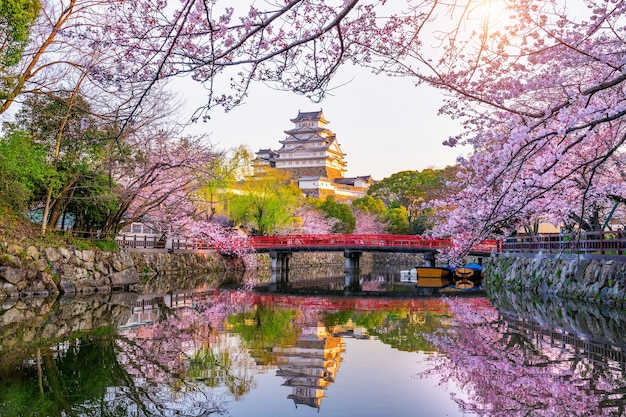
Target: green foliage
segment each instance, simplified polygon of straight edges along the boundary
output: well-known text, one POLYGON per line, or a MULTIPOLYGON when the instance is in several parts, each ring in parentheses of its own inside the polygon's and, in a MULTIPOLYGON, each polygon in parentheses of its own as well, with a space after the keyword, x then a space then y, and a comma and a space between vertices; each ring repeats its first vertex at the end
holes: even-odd
MULTIPOLYGON (((71 97, 71 93, 61 91, 55 98, 34 96, 28 97, 12 123, 4 124, 9 133, 10 144, 19 163, 12 166, 26 166, 22 168, 31 177, 18 176, 15 182, 23 185, 20 189, 33 190, 29 193, 15 194, 31 206, 38 204, 43 206, 49 192, 51 200, 48 223, 55 226, 66 215, 75 220, 74 228, 87 231, 104 230, 113 230, 119 222, 112 218, 119 208, 119 200, 116 194, 116 188, 107 169, 106 163, 111 161, 111 147, 107 139, 115 133, 108 128, 100 128, 91 115, 90 104, 80 96, 71 97), (24 155, 28 155, 27 163, 23 164, 24 155)), ((121 145, 114 148, 122 152, 125 146, 121 145)))
POLYGON ((39 0, 2 0, 0 3, 0 99, 4 100, 8 96, 7 92, 15 88, 18 80, 18 76, 11 73, 11 67, 15 66, 20 60, 25 47, 29 39, 30 29, 40 12, 41 6, 39 0))
POLYGON ((270 235, 280 228, 287 226, 293 223, 295 219, 292 215, 293 210, 302 199, 302 195, 300 189, 290 181, 289 175, 285 172, 269 168, 265 173, 245 179, 233 193, 229 203, 229 217, 237 223, 245 225, 255 235, 270 235))
POLYGON ((372 197, 371 195, 367 195, 361 198, 355 199, 352 203, 352 207, 358 209, 367 214, 371 214, 384 215, 386 208, 384 203, 381 199, 372 197))
MULTIPOLYGON (((19 367, 3 368, 0 377, 0 416, 39 416, 82 415, 79 409, 90 403, 99 401, 106 396, 107 387, 115 386, 117 377, 126 373, 117 361, 114 340, 109 336, 93 336, 73 340, 61 354, 52 349, 38 348, 36 356, 41 365, 39 369, 34 365, 26 365, 27 361, 19 367)), ((35 351, 31 354, 35 358, 35 351)))
POLYGON ((399 234, 405 234, 409 233, 409 227, 408 212, 405 207, 400 207, 396 208, 389 208, 385 214, 385 218, 389 224, 387 229, 390 233, 399 234))
POLYGON ((226 209, 229 196, 227 191, 236 186, 237 181, 242 180, 245 176, 247 167, 249 167, 253 155, 252 151, 242 145, 232 151, 229 155, 217 155, 210 169, 211 175, 207 180, 203 181, 196 194, 203 207, 211 217, 216 214, 223 213, 226 209))
POLYGON ((337 202, 333 196, 329 196, 318 206, 325 214, 327 218, 333 218, 339 221, 332 226, 332 233, 347 233, 345 234, 353 233, 356 227, 356 219, 351 211, 350 206, 337 202))
MULTIPOLYGON (((448 180, 454 177, 456 171, 456 167, 448 167, 442 170, 428 169, 421 171, 404 171, 396 173, 371 186, 368 191, 368 196, 381 200, 388 209, 404 207, 406 211, 409 224, 402 233, 420 234, 433 226, 431 220, 434 213, 426 204, 430 201, 444 196, 450 192, 446 184, 448 180)), ((387 216, 394 217, 398 213, 388 213, 387 216)), ((395 226, 391 229, 402 230, 401 226, 395 226)))
POLYGON ((77 248, 77 249, 82 250, 90 249, 91 247, 90 243, 88 241, 80 240, 82 239, 70 238, 70 243, 77 248))
POLYGON ((34 200, 37 195, 41 195, 45 185, 55 183, 54 171, 46 162, 46 154, 44 149, 41 145, 34 143, 31 137, 23 131, 15 130, 10 130, 4 137, 0 138, 0 203, 4 204, 17 212, 21 212, 34 200))
POLYGON ((94 243, 97 249, 104 251, 115 251, 119 250, 119 248, 117 244, 114 240, 96 240, 94 243))
POLYGON ((119 200, 118 196, 114 194, 108 176, 103 172, 95 172, 90 175, 86 173, 77 183, 70 202, 66 206, 65 212, 72 215, 75 220, 74 228, 77 230, 88 231, 107 230, 113 228, 109 223, 119 207, 119 200))

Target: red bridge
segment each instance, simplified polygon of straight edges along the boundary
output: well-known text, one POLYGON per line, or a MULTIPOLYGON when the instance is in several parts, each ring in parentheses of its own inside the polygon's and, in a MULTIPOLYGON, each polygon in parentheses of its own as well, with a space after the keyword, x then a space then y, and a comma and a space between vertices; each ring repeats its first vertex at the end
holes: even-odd
MULTIPOLYGON (((410 235, 380 234, 314 234, 304 235, 254 236, 228 243, 228 245, 238 245, 242 248, 251 248, 258 252, 286 252, 309 251, 365 251, 418 253, 433 252, 452 247, 453 243, 452 239, 439 239, 426 236, 410 235)), ((165 250, 165 242, 159 241, 157 237, 137 236, 130 236, 124 235, 117 239, 118 243, 121 247, 140 249, 160 249, 165 250)), ((216 244, 198 240, 174 239, 171 244, 171 250, 176 251, 205 250, 217 250, 232 249, 232 247, 221 247, 216 244)), ((470 250, 470 254, 487 255, 494 251, 501 252, 501 240, 486 240, 470 250)))
MULTIPOLYGON (((298 235, 264 236, 249 237, 249 243, 258 252, 283 251, 327 251, 350 250, 391 252, 432 252, 454 246, 452 239, 438 239, 425 236, 409 235, 379 234, 326 234, 322 235, 298 235)), ((476 254, 486 254, 500 250, 500 240, 486 240, 470 251, 476 254)))

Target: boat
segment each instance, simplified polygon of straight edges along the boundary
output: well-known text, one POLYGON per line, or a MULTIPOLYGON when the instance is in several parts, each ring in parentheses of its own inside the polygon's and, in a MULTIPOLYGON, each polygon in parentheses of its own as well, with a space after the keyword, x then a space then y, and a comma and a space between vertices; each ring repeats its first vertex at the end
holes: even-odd
POLYGON ((453 283, 453 276, 452 269, 447 267, 437 267, 419 266, 416 267, 417 279, 416 287, 431 288, 440 288, 448 286, 453 283))
POLYGON ((482 275, 483 269, 481 265, 475 263, 471 263, 463 266, 455 268, 453 273, 454 277, 454 286, 459 289, 470 289, 475 287, 481 285, 482 281, 482 275))
POLYGON ((400 273, 400 282, 411 283, 416 283, 417 281, 417 273, 415 268, 408 270, 401 270, 400 273))

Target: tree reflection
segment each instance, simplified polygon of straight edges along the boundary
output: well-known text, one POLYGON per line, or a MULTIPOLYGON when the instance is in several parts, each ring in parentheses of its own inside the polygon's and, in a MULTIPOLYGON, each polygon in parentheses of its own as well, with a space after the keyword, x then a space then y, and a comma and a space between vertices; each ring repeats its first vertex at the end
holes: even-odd
POLYGON ((247 296, 244 291, 227 294, 227 298, 196 308, 166 309, 155 323, 136 327, 117 332, 111 326, 73 335, 64 342, 39 339, 37 347, 3 347, 3 360, 0 366, 0 416, 165 416, 171 415, 202 416, 224 413, 229 400, 242 398, 254 386, 255 364, 245 348, 230 334, 217 332, 228 315, 247 307, 250 303, 240 302, 247 296))
POLYGON ((456 398, 462 411, 484 416, 569 416, 622 415, 624 409, 609 398, 621 398, 624 387, 623 372, 589 359, 588 353, 566 343, 573 339, 562 337, 555 343, 562 331, 555 331, 551 338, 548 331, 538 327, 536 332, 526 331, 529 326, 518 327, 520 322, 509 322, 492 307, 470 305, 465 299, 451 299, 448 304, 455 315, 454 326, 442 328, 432 338, 432 342, 446 354, 432 357, 432 367, 422 376, 437 376, 444 383, 453 382, 459 384, 463 391, 469 393, 466 399, 456 398))
POLYGON ((56 339, 29 338, 37 342, 20 343, 18 335, 27 333, 14 323, 10 327, 12 338, 4 338, 0 366, 0 416, 205 416, 228 413, 229 402, 243 400, 257 385, 257 375, 274 369, 282 371, 292 389, 314 388, 316 396, 299 395, 298 401, 322 398, 324 388, 333 381, 341 359, 343 336, 372 336, 397 350, 429 352, 430 368, 421 376, 438 378, 445 384, 455 384, 463 394, 455 398, 461 411, 484 416, 562 416, 624 415, 626 361, 622 319, 619 313, 578 305, 584 316, 568 316, 571 305, 545 300, 540 303, 531 300, 501 299, 497 310, 484 298, 402 300, 366 298, 265 296, 245 291, 216 291, 204 292, 193 291, 184 297, 178 293, 177 302, 153 303, 149 322, 119 329, 112 325, 56 339), (293 377, 304 356, 308 365, 316 358, 315 367, 334 377, 327 380, 317 374, 314 385, 293 377), (552 318, 548 310, 558 311, 552 318))
POLYGON ((110 334, 86 336, 48 347, 39 347, 23 352, 34 358, 17 366, 3 367, 0 377, 0 416, 28 416, 84 415, 85 404, 95 404, 106 396, 107 388, 114 383, 117 370, 115 346, 110 334))
POLYGON ((272 351, 273 347, 293 346, 301 331, 301 327, 296 325, 298 318, 303 316, 297 310, 278 308, 256 304, 252 310, 230 316, 228 320, 232 331, 240 335, 245 345, 258 364, 268 365, 274 362, 272 351))

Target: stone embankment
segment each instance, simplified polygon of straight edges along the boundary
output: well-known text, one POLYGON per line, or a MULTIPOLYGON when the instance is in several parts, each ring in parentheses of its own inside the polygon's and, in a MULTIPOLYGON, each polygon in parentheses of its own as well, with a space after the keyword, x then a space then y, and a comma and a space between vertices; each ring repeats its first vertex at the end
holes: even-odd
MULTIPOLYGON (((13 298, 20 296, 42 296, 58 294, 79 294, 83 295, 107 293, 120 290, 134 291, 143 286, 153 275, 230 271, 244 270, 243 262, 239 259, 222 256, 217 253, 169 253, 165 251, 154 252, 111 251, 83 250, 75 248, 47 248, 31 246, 24 247, 19 245, 0 242, 0 299, 13 298)), ((328 269, 341 271, 346 263, 342 252, 321 252, 317 253, 295 252, 289 265, 294 268, 302 268, 311 272, 315 269, 328 269)), ((423 263, 422 254, 362 253, 361 265, 365 271, 370 265, 407 265, 411 267, 423 263)), ((257 269, 268 271, 270 262, 268 255, 258 254, 256 258, 257 269)))
POLYGON ((82 294, 107 293, 118 290, 134 290, 148 278, 156 274, 177 273, 188 271, 201 272, 223 271, 244 268, 238 259, 227 258, 215 253, 199 253, 175 254, 164 252, 131 252, 123 250, 110 252, 61 247, 57 248, 23 247, 18 245, 0 243, 0 299, 21 296, 43 296, 55 294, 82 294))
POLYGON ((626 261, 604 257, 565 255, 558 256, 550 255, 518 256, 501 254, 490 258, 485 270, 485 286, 493 290, 500 289, 534 293, 540 295, 551 295, 613 305, 626 303, 626 261))

